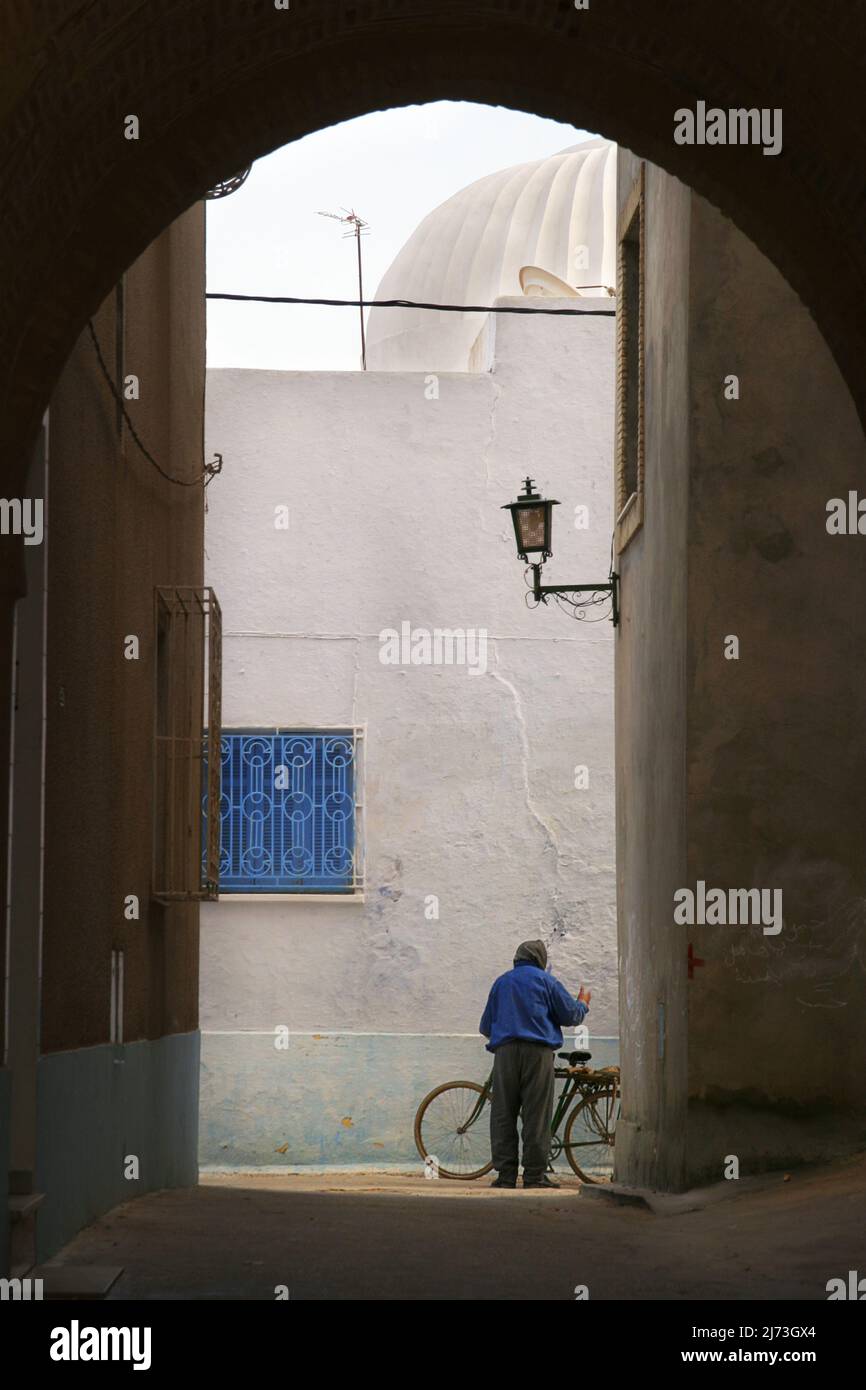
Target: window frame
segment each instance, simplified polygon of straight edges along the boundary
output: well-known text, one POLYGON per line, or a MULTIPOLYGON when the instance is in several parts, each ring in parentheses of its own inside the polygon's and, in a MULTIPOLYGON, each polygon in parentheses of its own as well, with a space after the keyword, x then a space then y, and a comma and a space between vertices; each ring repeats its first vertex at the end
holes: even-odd
POLYGON ((616 419, 615 464, 615 548, 619 555, 643 525, 645 488, 645 275, 646 249, 646 166, 643 162, 621 209, 618 228, 617 286, 616 419), (626 292, 629 249, 637 245, 637 305, 626 292), (633 430, 635 461, 635 488, 628 490, 627 456, 633 430), (633 421, 629 417, 632 388, 636 392, 633 421), (636 365, 631 371, 629 363, 632 357, 636 365))
POLYGON ((219 894, 220 901, 255 903, 272 902, 285 903, 296 902, 344 903, 364 902, 365 876, 365 772, 366 724, 349 724, 327 725, 320 723, 313 725, 224 726, 220 736, 234 735, 265 738, 318 736, 341 736, 351 740, 353 751, 353 826, 352 867, 350 880, 345 889, 300 887, 270 885, 258 890, 247 887, 224 887, 220 879, 219 894))
MULTIPOLYGON (((201 780, 208 728, 221 729, 221 659, 222 617, 218 600, 211 586, 161 585, 153 588, 153 709, 152 752, 153 764, 152 809, 151 893, 153 900, 167 907, 172 903, 215 900, 218 891, 212 873, 216 866, 215 841, 209 838, 203 859, 200 852, 203 828, 201 780)), ((209 796, 219 799, 219 767, 209 770, 209 796)))

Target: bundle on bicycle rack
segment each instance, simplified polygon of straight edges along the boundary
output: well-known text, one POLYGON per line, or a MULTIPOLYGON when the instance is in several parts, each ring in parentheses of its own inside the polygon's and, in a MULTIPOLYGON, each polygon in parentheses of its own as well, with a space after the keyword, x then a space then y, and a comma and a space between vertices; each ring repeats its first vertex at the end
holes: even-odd
POLYGON ((612 1064, 601 1067, 593 1067, 588 1065, 591 1053, 579 1051, 567 1052, 558 1052, 558 1056, 567 1066, 555 1068, 557 1078, 576 1077, 589 1085, 615 1082, 618 1086, 620 1071, 619 1065, 612 1064))

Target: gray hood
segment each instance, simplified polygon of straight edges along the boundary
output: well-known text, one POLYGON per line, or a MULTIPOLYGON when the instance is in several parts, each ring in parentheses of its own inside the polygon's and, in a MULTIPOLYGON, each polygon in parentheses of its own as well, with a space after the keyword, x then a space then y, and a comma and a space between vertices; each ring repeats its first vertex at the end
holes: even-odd
POLYGON ((548 956, 545 944, 540 940, 529 940, 520 944, 514 956, 514 966, 521 962, 528 962, 543 970, 547 968, 548 956))

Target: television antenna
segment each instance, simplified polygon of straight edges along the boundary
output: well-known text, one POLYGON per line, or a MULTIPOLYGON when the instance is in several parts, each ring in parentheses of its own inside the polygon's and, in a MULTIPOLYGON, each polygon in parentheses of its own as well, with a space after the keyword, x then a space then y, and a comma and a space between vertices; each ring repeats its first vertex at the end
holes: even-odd
POLYGON ((369 233, 369 225, 352 209, 343 208, 341 213, 321 211, 316 214, 336 220, 350 228, 344 234, 344 239, 351 237, 356 239, 359 290, 361 351, 362 370, 366 370, 366 351, 364 317, 361 236, 369 233))

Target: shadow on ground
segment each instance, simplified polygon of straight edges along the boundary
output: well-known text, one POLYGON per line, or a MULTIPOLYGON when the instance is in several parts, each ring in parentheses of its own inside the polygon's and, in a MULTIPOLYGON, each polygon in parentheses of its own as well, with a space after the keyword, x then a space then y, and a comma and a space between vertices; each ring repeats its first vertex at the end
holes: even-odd
POLYGON ((579 1184, 565 1183, 559 1192, 492 1191, 485 1185, 427 1181, 417 1176, 303 1176, 211 1175, 197 1188, 148 1195, 119 1207, 84 1231, 56 1257, 63 1265, 121 1265, 124 1272, 111 1291, 112 1300, 160 1299, 273 1300, 277 1286, 287 1286, 291 1300, 358 1299, 573 1300, 576 1285, 587 1285, 591 1299, 767 1299, 825 1300, 827 1280, 866 1267, 866 1157, 818 1169, 765 1177, 760 1185, 690 1211, 662 1215, 582 1197, 579 1184))

